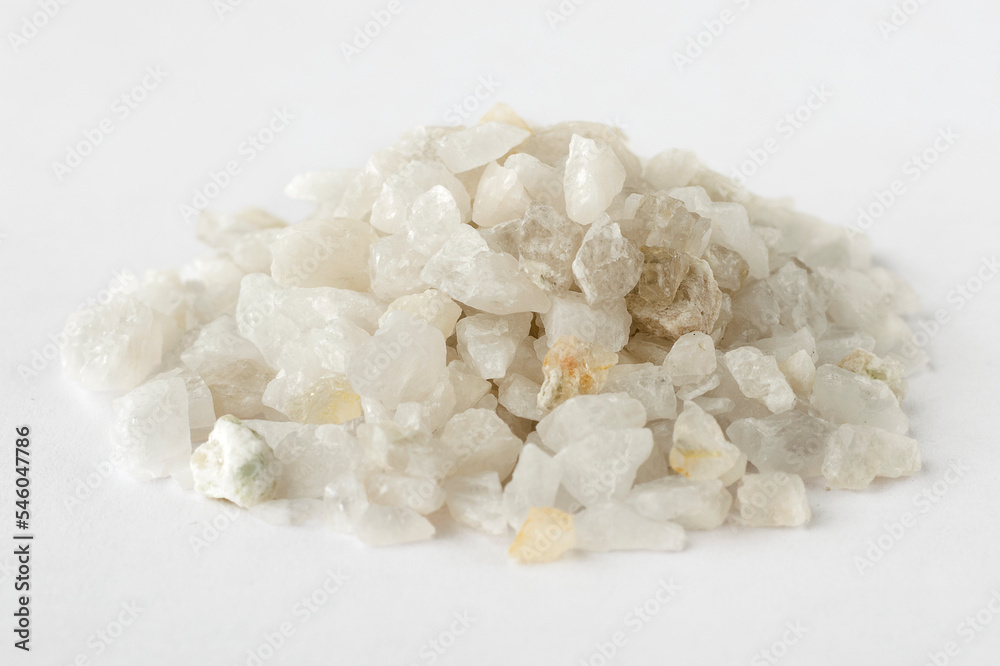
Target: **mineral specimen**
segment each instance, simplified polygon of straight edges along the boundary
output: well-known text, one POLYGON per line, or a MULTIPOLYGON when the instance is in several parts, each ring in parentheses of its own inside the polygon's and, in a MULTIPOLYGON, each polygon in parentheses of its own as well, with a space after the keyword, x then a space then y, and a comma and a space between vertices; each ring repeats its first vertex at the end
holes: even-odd
POLYGON ((136 479, 172 477, 185 488, 239 505, 266 522, 283 525, 313 524, 378 546, 430 539, 446 517, 481 533, 514 536, 508 555, 519 562, 550 562, 570 551, 677 550, 685 545, 685 530, 710 530, 725 524, 766 527, 805 525, 811 516, 807 494, 817 488, 862 490, 876 478, 916 474, 922 459, 902 407, 907 377, 927 361, 903 317, 918 310, 917 297, 898 277, 872 264, 866 239, 756 196, 699 163, 690 152, 666 151, 642 163, 617 129, 583 121, 534 127, 500 104, 473 127, 419 127, 373 157, 362 169, 304 173, 287 185, 287 195, 315 203, 314 213, 292 225, 260 210, 200 216, 196 233, 213 251, 179 270, 150 272, 103 302, 70 315, 61 345, 65 373, 87 389, 118 392, 111 434, 114 461, 136 479))

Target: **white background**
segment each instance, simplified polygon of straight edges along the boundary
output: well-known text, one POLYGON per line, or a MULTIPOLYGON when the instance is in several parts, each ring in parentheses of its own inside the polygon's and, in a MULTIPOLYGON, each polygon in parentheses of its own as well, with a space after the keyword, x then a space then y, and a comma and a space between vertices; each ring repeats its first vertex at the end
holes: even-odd
MULTIPOLYGON (((948 664, 995 664, 1000 653, 1000 615, 968 641, 958 625, 1000 593, 1000 444, 995 433, 999 280, 987 282, 972 300, 947 296, 1000 250, 997 208, 1000 93, 1000 6, 987 0, 926 1, 898 30, 884 36, 878 26, 893 13, 891 0, 655 2, 588 0, 551 27, 558 0, 497 2, 407 1, 383 32, 349 62, 340 49, 386 2, 248 1, 220 18, 210 1, 69 3, 25 44, 0 46, 0 263, 2 274, 0 528, 0 664, 242 664, 285 621, 295 630, 267 664, 428 664, 422 646, 449 629, 455 614, 468 613, 473 624, 435 664, 600 664, 594 648, 622 630, 626 639, 610 663, 748 664, 796 622, 807 630, 781 664, 922 664, 954 640, 958 651, 948 664), (177 267, 203 251, 178 211, 272 114, 283 107, 296 118, 212 203, 221 210, 260 205, 295 220, 309 209, 282 197, 284 183, 301 170, 357 166, 413 124, 447 124, 447 111, 474 92, 482 76, 498 85, 470 121, 496 101, 505 101, 534 123, 582 119, 620 124, 641 156, 684 146, 726 174, 772 136, 780 146, 748 183, 767 196, 793 196, 803 210, 846 226, 897 178, 907 188, 871 228, 879 260, 907 277, 925 299, 925 319, 941 308, 950 319, 928 342, 933 365, 913 380, 907 408, 926 463, 922 474, 860 493, 809 491, 814 520, 806 529, 692 533, 688 549, 678 554, 625 553, 576 557, 545 567, 514 567, 505 558, 506 542, 441 525, 438 540, 374 551, 321 529, 275 528, 241 516, 198 553, 190 544, 224 508, 166 482, 140 485, 113 474, 76 505, 72 495, 106 458, 111 396, 88 395, 41 358, 69 312, 110 285, 117 270, 177 267), (33 431, 33 652, 27 656, 12 648, 13 427, 24 424, 33 431), (59 181, 51 164, 107 116, 115 128, 71 174, 59 181), (111 105, 157 65, 169 75, 127 118, 114 116, 111 105), (775 124, 806 101, 813 86, 827 86, 831 98, 789 138, 775 124), (916 182, 903 166, 948 127, 959 137, 916 182), (734 19, 691 63, 679 68, 674 57, 726 8, 734 19), (322 586, 329 570, 346 575, 348 581, 303 623, 293 607, 322 586), (681 588, 637 633, 627 615, 655 594, 662 579, 681 588), (140 606, 139 618, 98 655, 98 632, 113 626, 124 602, 140 606), (859 573, 857 561, 879 537, 891 546, 875 565, 859 573), (913 498, 935 485, 942 496, 923 514, 913 498), (906 512, 917 519, 898 539, 885 535, 906 512), (968 468, 953 484, 943 480, 956 460, 968 468), (38 376, 21 377, 34 358, 38 376)), ((5 1, 0 29, 17 33, 38 6, 34 0, 5 1)))

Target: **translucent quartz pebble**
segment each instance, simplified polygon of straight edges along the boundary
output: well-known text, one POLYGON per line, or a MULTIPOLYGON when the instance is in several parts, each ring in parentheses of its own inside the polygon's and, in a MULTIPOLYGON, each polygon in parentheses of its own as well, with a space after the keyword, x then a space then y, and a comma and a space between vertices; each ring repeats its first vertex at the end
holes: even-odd
POLYGON ((518 174, 512 169, 506 168, 494 162, 490 162, 484 170, 478 184, 471 218, 479 227, 488 228, 507 221, 521 218, 529 207, 531 200, 518 178, 518 174))
POLYGON ((549 308, 549 298, 522 273, 518 269, 516 259, 510 255, 493 252, 479 233, 469 226, 459 228, 451 238, 428 262, 421 274, 422 280, 446 293, 459 302, 493 314, 513 314, 519 312, 543 312, 549 308))
POLYGON ((894 478, 912 475, 921 469, 921 458, 916 440, 873 427, 846 424, 839 427, 831 440, 822 465, 822 473, 830 487, 859 490, 868 487, 876 476, 894 478))
POLYGON ((740 254, 748 264, 750 277, 759 279, 769 277, 768 251, 766 246, 750 225, 746 209, 738 203, 728 202, 713 202, 703 187, 684 187, 668 190, 669 196, 682 201, 688 210, 710 220, 712 224, 712 241, 740 254))
POLYGON ((226 499, 242 507, 247 507, 274 498, 281 472, 281 466, 271 449, 261 436, 238 419, 231 416, 223 416, 217 423, 207 441, 199 446, 189 458, 196 490, 209 497, 226 499))
POLYGON ((652 520, 659 521, 672 521, 686 529, 699 530, 715 529, 723 524, 732 504, 733 498, 727 490, 723 481, 717 479, 703 480, 694 480, 678 476, 666 476, 659 479, 636 485, 628 495, 627 502, 636 512, 652 520))
POLYGON ((684 410, 677 418, 673 431, 673 445, 670 450, 669 459, 670 466, 677 472, 691 479, 700 480, 717 479, 733 467, 739 456, 739 449, 726 440, 721 428, 714 417, 704 412, 696 403, 689 401, 684 404, 684 410))
POLYGON ((571 335, 556 339, 545 355, 543 366, 544 380, 538 395, 538 406, 543 412, 547 412, 569 399, 579 395, 599 393, 605 383, 610 369, 617 361, 617 355, 607 351, 594 344, 585 343, 571 335))
POLYGON ((420 541, 430 539, 435 533, 435 528, 428 520, 411 508, 405 507, 370 504, 356 522, 355 532, 362 541, 373 546, 382 546, 420 541))
POLYGON ((377 399, 387 408, 393 409, 402 402, 419 400, 431 393, 445 370, 446 362, 445 340, 440 331, 406 312, 399 311, 389 315, 377 333, 356 349, 349 360, 347 375, 351 385, 360 395, 377 399))
POLYGON ((273 258, 270 271, 275 281, 282 285, 301 287, 333 287, 367 292, 369 286, 368 263, 369 248, 379 237, 367 222, 342 218, 314 218, 288 227, 280 233, 271 248, 273 258))
POLYGON ((746 454, 749 460, 760 472, 789 472, 805 477, 819 476, 833 434, 836 427, 825 421, 798 411, 788 411, 761 419, 751 418, 737 420, 727 428, 726 433, 730 440, 746 454))
POLYGON ((84 307, 69 315, 63 334, 66 340, 61 350, 62 365, 67 375, 84 388, 95 391, 127 391, 140 384, 160 362, 163 349, 163 335, 153 310, 139 301, 132 293, 115 294, 107 303, 84 307))
MULTIPOLYGON (((212 394, 205 382, 200 376, 183 368, 174 368, 176 369, 154 376, 151 381, 179 378, 184 382, 187 394, 188 412, 188 418, 191 436, 191 441, 198 442, 204 441, 214 426, 217 418, 215 412, 212 394)), ((185 462, 184 467, 188 467, 185 462)))
POLYGON ((441 163, 417 160, 404 165, 399 172, 387 177, 371 209, 371 226, 384 233, 395 233, 403 230, 406 220, 410 217, 414 204, 421 195, 436 186, 442 186, 451 194, 458 207, 464 221, 469 220, 470 206, 470 198, 467 191, 460 181, 441 163))
POLYGON ((318 426, 304 425, 295 429, 277 441, 271 441, 275 457, 280 464, 281 470, 275 496, 292 499, 306 497, 321 498, 326 485, 345 472, 353 472, 361 469, 366 459, 366 455, 355 436, 346 429, 335 425, 324 425, 318 426))
POLYGON ((564 187, 567 215, 574 221, 581 224, 589 224, 610 205, 612 200, 621 190, 626 178, 625 168, 610 146, 573 133, 569 146, 569 152, 566 163, 564 178, 564 187))
POLYGON ((123 470, 135 478, 148 480, 172 475, 185 466, 191 455, 191 435, 188 393, 184 378, 174 376, 154 379, 136 388, 113 402, 115 415, 111 429, 111 440, 114 457, 123 470))
POLYGON ((638 286, 626 296, 626 303, 635 323, 640 330, 668 340, 675 340, 687 333, 698 331, 711 334, 721 312, 723 296, 707 262, 696 258, 680 257, 652 248, 642 248, 646 259, 638 286), (675 261, 681 261, 688 266, 674 293, 665 290, 657 291, 653 286, 661 284, 664 272, 673 270, 675 261), (663 267, 664 262, 670 262, 668 267, 663 267))
POLYGON ((810 401, 820 416, 837 424, 849 423, 874 427, 898 434, 905 434, 908 429, 908 419, 901 409, 895 396, 885 382, 831 365, 823 365, 818 368, 810 401))
POLYGON ((450 419, 440 434, 441 444, 448 453, 451 473, 455 475, 473 475, 489 472, 496 472, 500 479, 506 479, 514 467, 522 447, 522 441, 512 433, 509 426, 494 412, 484 409, 473 408, 457 414, 450 419))
POLYGON ((526 443, 522 450, 511 478, 503 490, 503 513, 508 524, 516 529, 523 525, 532 507, 542 507, 554 505, 561 480, 561 470, 558 464, 546 453, 532 443, 526 443))
POLYGON ((211 211, 202 211, 198 216, 195 227, 196 238, 212 247, 220 249, 230 249, 241 238, 253 233, 268 229, 280 229, 286 226, 285 222, 264 210, 251 208, 235 213, 222 213, 211 211))
POLYGON ((368 333, 373 333, 379 326, 379 320, 385 309, 386 305, 371 295, 348 290, 325 287, 310 288, 282 287, 267 275, 249 274, 242 281, 235 317, 240 335, 254 343, 270 366, 281 368, 286 362, 290 345, 314 329, 322 329, 345 321, 368 333))
POLYGON ((300 372, 288 377, 280 374, 270 382, 265 390, 262 401, 266 405, 283 414, 293 421, 306 424, 343 424, 362 416, 361 399, 344 376, 340 375, 325 376, 313 382, 300 372))
POLYGON ((717 364, 714 343, 710 336, 700 331, 695 331, 679 337, 670 349, 663 364, 674 384, 678 386, 698 381, 716 371, 717 364))
POLYGON ((542 315, 542 320, 547 336, 554 340, 566 336, 573 336, 584 342, 593 343, 611 352, 618 352, 629 342, 629 334, 632 318, 626 307, 624 299, 612 299, 589 305, 583 295, 575 292, 568 292, 563 295, 552 298, 550 309, 542 315))
POLYGON ((496 122, 504 123, 530 130, 528 123, 515 112, 512 108, 505 104, 499 102, 495 104, 480 118, 479 123, 496 122))
POLYGON ((610 369, 608 379, 603 390, 610 393, 619 393, 624 392, 643 403, 649 419, 674 419, 677 415, 677 406, 674 388, 670 377, 665 368, 649 363, 642 364, 618 365, 610 369))
POLYGON ((516 172, 518 179, 531 199, 542 205, 550 206, 561 214, 565 216, 565 200, 563 188, 563 171, 559 168, 542 162, 537 158, 526 153, 516 153, 511 155, 504 161, 503 166, 516 172))
POLYGON ((504 534, 508 528, 503 509, 503 491, 498 475, 492 471, 481 475, 452 477, 445 482, 446 501, 449 512, 457 522, 489 534, 504 534))
POLYGON ((798 351, 779 362, 779 368, 793 390, 801 397, 806 397, 811 393, 816 377, 816 367, 809 352, 803 349, 798 351))
POLYGON ((367 509, 370 504, 364 484, 352 474, 345 473, 337 476, 324 488, 323 499, 326 509, 325 521, 328 526, 340 532, 352 532, 355 525, 367 509))
POLYGON ((765 354, 755 347, 746 346, 726 352, 725 359, 728 368, 743 394, 750 398, 762 400, 771 412, 778 413, 791 409, 795 402, 795 394, 785 377, 780 370, 774 357, 765 354))
POLYGON ((747 455, 741 451, 740 455, 733 467, 718 478, 726 487, 731 486, 742 478, 746 474, 748 459, 747 455))
POLYGON ((657 247, 672 250, 678 253, 699 257, 703 255, 709 246, 712 228, 709 220, 691 212, 677 199, 655 195, 646 195, 636 210, 634 219, 641 224, 646 233, 635 239, 643 245, 657 247))
POLYGON ((566 401, 546 416, 537 426, 537 431, 546 447, 557 452, 572 443, 583 439, 589 435, 606 430, 643 427, 647 420, 646 410, 641 402, 623 393, 606 393, 601 395, 587 396, 579 396, 566 401))
POLYGON ((864 375, 872 379, 884 382, 888 385, 897 399, 901 403, 905 396, 907 388, 902 365, 893 359, 883 359, 864 349, 857 349, 844 357, 837 365, 842 368, 858 374, 864 375))
POLYGON ((502 378, 513 360, 518 346, 528 334, 532 318, 531 313, 520 313, 506 316, 487 314, 479 314, 466 317, 459 322, 457 328, 458 351, 464 361, 484 379, 502 378))
POLYGON ((538 408, 537 401, 540 385, 524 376, 516 373, 508 373, 499 384, 498 399, 499 403, 515 416, 535 421, 541 420, 545 413, 538 408))
POLYGON ((574 546, 576 541, 573 516, 569 514, 552 507, 532 507, 528 516, 508 551, 509 557, 523 563, 542 563, 555 561, 574 546))
POLYGON ((590 303, 623 297, 635 287, 643 270, 643 253, 629 240, 623 237, 618 224, 610 221, 606 215, 600 217, 590 226, 572 264, 572 270, 578 284, 590 303))
POLYGON ((749 526, 770 527, 792 527, 804 525, 811 519, 811 513, 806 497, 804 484, 800 476, 781 472, 750 474, 745 475, 737 488, 735 508, 740 522, 749 526))
POLYGON ((448 378, 454 389, 456 400, 455 412, 464 411, 474 405, 491 390, 491 383, 479 377, 464 361, 454 360, 448 363, 448 378))
POLYGON ((416 198, 404 226, 407 247, 419 253, 423 257, 428 257, 440 249, 448 239, 462 224, 462 215, 452 194, 444 186, 437 185, 416 198))
POLYGON ((583 240, 583 230, 552 206, 533 202, 525 212, 518 229, 518 245, 519 267, 539 288, 552 293, 561 293, 569 289, 573 283, 572 265, 583 240))
POLYGON ((576 539, 575 548, 588 551, 643 550, 677 551, 683 549, 685 541, 685 532, 682 526, 674 522, 653 520, 637 512, 626 503, 612 502, 585 509, 574 516, 576 539))
POLYGON ((406 311, 441 331, 445 338, 450 337, 455 331, 456 322, 462 315, 461 307, 445 294, 435 289, 428 289, 419 293, 400 297, 389 304, 388 308, 379 321, 380 326, 384 323, 390 312, 401 311, 406 311))
POLYGON ((501 157, 526 139, 530 135, 530 131, 521 127, 500 122, 487 122, 467 129, 463 129, 443 136, 436 142, 438 154, 447 167, 454 173, 460 173, 486 164, 501 157))
POLYGON ((327 509, 326 503, 319 499, 303 498, 301 499, 280 499, 265 501, 250 507, 250 513, 257 518, 269 524, 281 526, 297 526, 325 520, 327 509))
POLYGON ((413 476, 391 472, 389 473, 376 473, 364 478, 368 497, 373 504, 407 507, 422 515, 428 515, 440 509, 445 504, 445 490, 438 485, 437 480, 424 476, 413 476))
POLYGON ((645 428, 626 428, 594 432, 561 448, 554 458, 562 470, 562 484, 575 499, 587 507, 612 499, 623 499, 631 488, 640 465, 648 458, 653 447, 653 437, 651 431, 645 428))

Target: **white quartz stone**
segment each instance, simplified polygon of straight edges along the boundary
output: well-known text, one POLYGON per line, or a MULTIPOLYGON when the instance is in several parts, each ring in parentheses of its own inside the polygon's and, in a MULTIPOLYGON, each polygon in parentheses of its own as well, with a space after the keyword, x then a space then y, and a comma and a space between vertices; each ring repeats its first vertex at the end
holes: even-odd
POLYGON ((523 142, 530 134, 530 130, 500 122, 487 122, 443 136, 436 143, 439 156, 452 172, 457 173, 469 170, 500 158, 513 148, 523 142))
POLYGON ((610 146, 582 136, 574 134, 570 142, 564 177, 564 186, 567 214, 572 220, 581 224, 590 224, 609 206, 614 196, 620 192, 627 176, 624 167, 610 146))
POLYGON ((912 475, 921 469, 921 459, 916 440, 873 427, 846 424, 839 427, 831 439, 822 464, 822 473, 830 487, 859 490, 866 488, 876 476, 894 478, 912 475))
POLYGON ((683 549, 685 541, 684 528, 675 522, 653 520, 639 513, 628 505, 620 502, 610 502, 599 506, 589 507, 573 517, 576 533, 576 549, 591 551, 644 550, 676 551, 683 549))
POLYGON ((510 526, 516 529, 520 527, 528 517, 529 510, 533 507, 546 507, 554 505, 561 480, 562 471, 559 465, 548 454, 532 443, 527 443, 522 449, 510 481, 504 488, 503 499, 503 510, 505 518, 510 526))
POLYGON ((571 443, 581 440, 594 433, 608 430, 643 427, 647 420, 646 409, 641 402, 623 393, 606 393, 608 394, 579 396, 566 401, 546 416, 538 425, 537 430, 545 446, 551 451, 559 451, 571 443))
POLYGON ((668 476, 635 486, 627 497, 627 502, 637 513, 656 521, 672 521, 687 529, 700 530, 714 529, 722 525, 725 520, 733 501, 723 482, 717 479, 703 480, 694 480, 679 476, 668 476))
POLYGON ((675 385, 679 386, 693 382, 699 381, 716 370, 717 364, 714 342, 710 336, 700 331, 695 331, 683 335, 675 341, 669 351, 663 364, 675 385))
POLYGON ((128 474, 143 481, 177 474, 187 463, 191 454, 191 425, 189 419, 189 397, 185 380, 177 375, 150 380, 114 401, 115 416, 111 430, 113 457, 128 474))
POLYGON ((610 221, 605 215, 598 218, 587 231, 580 248, 572 264, 572 270, 578 284, 590 303, 622 298, 631 291, 639 281, 644 260, 642 252, 629 240, 623 237, 618 224, 610 221))
POLYGON ((595 343, 610 352, 620 351, 628 342, 632 318, 626 307, 624 299, 614 299, 588 304, 582 294, 569 292, 561 296, 553 297, 551 308, 542 315, 542 321, 547 335, 554 340, 564 336, 572 336, 589 343, 595 343))
POLYGON ((428 520, 414 510, 407 507, 390 506, 370 504, 357 521, 355 528, 356 533, 361 540, 372 546, 382 546, 407 543, 425 540, 434 536, 435 528, 428 520))
POLYGON ((848 423, 871 426, 904 435, 908 429, 908 419, 899 406, 896 397, 885 382, 831 365, 819 366, 810 400, 812 405, 822 417, 838 424, 848 423))
POLYGON ((190 462, 196 490, 209 497, 226 499, 242 507, 248 507, 274 498, 282 468, 271 448, 261 436, 235 417, 225 416, 219 419, 208 440, 194 451, 190 458, 190 462))
POLYGON ((448 453, 451 471, 453 475, 473 475, 489 472, 496 472, 501 479, 506 479, 514 467, 523 444, 521 440, 512 433, 508 425, 495 413, 485 409, 477 409, 473 408, 457 414, 446 424, 440 435, 441 444, 448 453))
POLYGON ((747 397, 761 400, 774 413, 779 413, 791 409, 795 402, 795 394, 773 356, 769 356, 754 347, 748 346, 726 352, 725 357, 727 366, 743 393, 747 397))
POLYGON ((392 302, 379 320, 379 325, 384 324, 389 314, 396 311, 406 311, 441 331, 442 335, 446 338, 450 337, 455 331, 455 326, 462 313, 461 307, 445 294, 435 289, 428 289, 419 293, 400 297, 392 302))
POLYGON ((684 403, 684 409, 677 418, 673 431, 673 444, 669 456, 670 465, 677 472, 691 479, 700 480, 718 479, 734 465, 739 456, 739 449, 726 440, 721 428, 714 417, 704 412, 696 403, 689 401, 684 403))
POLYGON ((618 365, 610 369, 608 379, 603 390, 609 393, 625 393, 643 403, 649 420, 662 419, 674 419, 677 415, 677 403, 671 379, 665 368, 649 363, 644 364, 618 365))
POLYGON ((503 508, 503 492, 498 475, 494 471, 472 476, 459 476, 448 479, 445 484, 446 502, 449 512, 459 523, 489 534, 503 534, 508 530, 503 508))
POLYGON ((562 482, 567 491, 578 501, 587 507, 613 499, 623 499, 633 484, 638 468, 649 456, 653 446, 653 437, 651 431, 645 428, 622 428, 611 430, 593 432, 560 448, 554 459, 562 468, 562 482))
POLYGON ((806 497, 803 481, 799 476, 782 472, 751 474, 745 475, 737 488, 735 508, 741 522, 747 525, 765 527, 794 527, 806 524, 811 519, 811 512, 806 497))
POLYGON ((457 329, 458 351, 464 361, 484 379, 502 378, 513 360, 518 346, 528 335, 532 317, 531 313, 519 313, 505 316, 488 314, 479 314, 467 317, 458 322, 457 329))

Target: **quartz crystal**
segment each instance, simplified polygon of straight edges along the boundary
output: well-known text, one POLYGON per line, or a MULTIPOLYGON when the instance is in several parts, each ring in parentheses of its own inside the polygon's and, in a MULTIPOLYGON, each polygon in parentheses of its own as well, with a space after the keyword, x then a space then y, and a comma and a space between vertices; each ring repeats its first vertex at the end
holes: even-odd
MULTIPOLYGON (((87 389, 115 392, 111 457, 128 475, 144 480, 171 476, 183 489, 234 502, 270 525, 311 524, 379 546, 429 539, 449 521, 510 540, 510 557, 521 562, 551 562, 567 552, 683 548, 686 530, 803 525, 811 518, 806 489, 865 489, 878 477, 890 479, 919 473, 922 458, 902 406, 910 376, 929 362, 906 318, 921 312, 919 298, 899 277, 875 264, 867 237, 796 212, 787 201, 761 198, 678 149, 641 161, 620 129, 582 120, 535 126, 501 103, 470 127, 417 126, 357 168, 306 172, 291 179, 284 192, 313 209, 291 224, 261 209, 200 213, 194 233, 211 251, 179 268, 118 276, 122 287, 71 314, 56 343, 66 374, 87 389)), ((40 372, 40 358, 17 371, 26 379, 40 372)))

